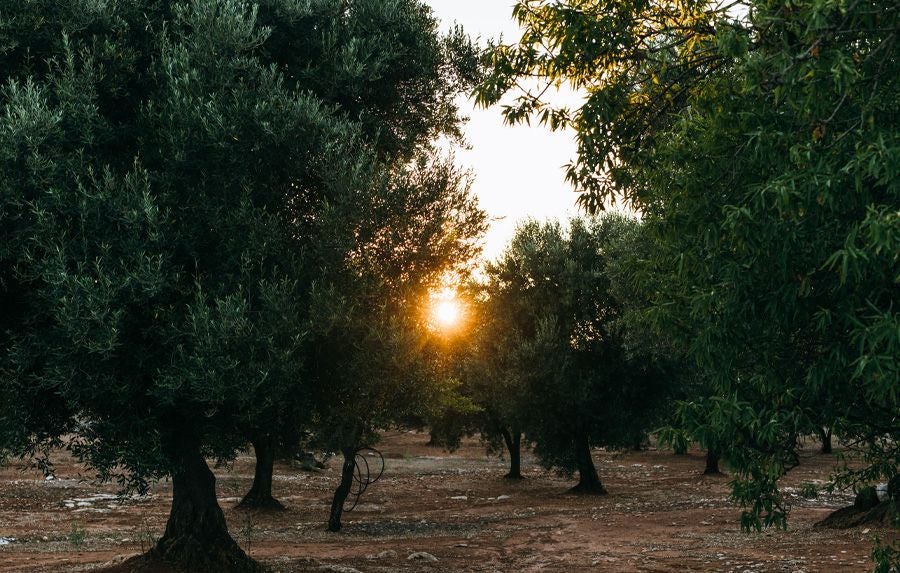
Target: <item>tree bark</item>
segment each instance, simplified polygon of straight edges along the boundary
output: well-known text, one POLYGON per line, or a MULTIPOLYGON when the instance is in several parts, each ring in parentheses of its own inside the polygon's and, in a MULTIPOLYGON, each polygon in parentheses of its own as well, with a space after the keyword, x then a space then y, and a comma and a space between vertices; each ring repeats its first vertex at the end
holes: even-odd
POLYGON ((706 466, 704 471, 704 475, 717 475, 721 474, 719 465, 721 454, 717 448, 711 448, 707 450, 706 461, 706 466))
POLYGON ((521 472, 521 432, 515 429, 511 431, 504 428, 502 434, 510 459, 510 470, 504 477, 511 480, 519 480, 523 479, 521 472))
POLYGON ((344 504, 351 490, 356 466, 356 447, 346 447, 342 449, 344 460, 342 467, 342 474, 341 481, 334 493, 328 525, 328 531, 335 532, 340 531, 342 527, 341 520, 344 504))
POLYGON ((821 448, 820 453, 825 454, 832 454, 833 450, 832 441, 832 432, 831 428, 821 427, 818 432, 821 442, 821 448))
POLYGON ((575 444, 576 452, 576 463, 579 476, 579 484, 569 491, 572 493, 595 495, 602 495, 607 493, 601 482, 592 458, 591 450, 588 435, 577 437, 575 444))
POLYGON ((632 450, 636 452, 640 452, 645 450, 649 446, 649 442, 648 438, 646 434, 640 433, 635 439, 632 446, 632 450))
POLYGON ((268 436, 254 438, 251 442, 253 446, 256 460, 254 480, 251 488, 238 505, 242 507, 260 509, 282 510, 286 508, 272 496, 272 488, 275 456, 276 450, 274 441, 268 436))
POLYGON ((181 467, 172 475, 173 495, 171 511, 164 534, 150 554, 150 558, 159 559, 190 571, 241 573, 262 571, 260 567, 246 554, 230 536, 223 513, 217 502, 215 488, 215 478, 198 449, 187 449, 181 453, 181 467))

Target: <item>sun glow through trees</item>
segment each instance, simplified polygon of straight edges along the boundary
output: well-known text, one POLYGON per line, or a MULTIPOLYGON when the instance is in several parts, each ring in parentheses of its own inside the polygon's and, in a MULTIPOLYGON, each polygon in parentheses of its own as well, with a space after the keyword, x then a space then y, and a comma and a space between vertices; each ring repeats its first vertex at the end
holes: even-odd
POLYGON ((464 313, 463 308, 457 296, 455 289, 449 288, 444 288, 431 293, 430 297, 429 320, 430 325, 433 329, 444 332, 450 332, 459 328, 464 318, 464 313))

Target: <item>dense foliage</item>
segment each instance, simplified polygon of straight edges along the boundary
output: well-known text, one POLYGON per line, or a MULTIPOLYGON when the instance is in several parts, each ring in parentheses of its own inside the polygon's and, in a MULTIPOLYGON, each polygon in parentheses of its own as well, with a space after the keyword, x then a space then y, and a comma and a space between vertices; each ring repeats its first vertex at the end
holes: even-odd
MULTIPOLYGON (((310 410, 311 384, 320 382, 308 364, 309 331, 323 327, 321 291, 344 293, 325 267, 350 268, 363 248, 406 253, 415 235, 397 237, 381 232, 363 237, 378 206, 377 224, 415 216, 438 225, 474 220, 467 231, 426 252, 427 268, 470 253, 480 216, 455 180, 433 185, 443 171, 428 167, 418 180, 399 167, 426 153, 433 136, 457 133, 456 93, 475 76, 475 52, 459 31, 441 39, 428 9, 415 0, 294 2, 290 0, 94 1, 66 3, 38 0, 0 2, 0 67, 4 80, 0 97, 0 321, 0 447, 6 454, 37 455, 62 445, 106 478, 143 491, 151 480, 171 475, 174 483, 173 510, 154 554, 196 569, 255 569, 227 532, 206 458, 227 460, 258 435, 288 439, 310 410), (336 233, 345 243, 329 244, 336 233)), ((393 267, 382 267, 374 277, 404 280, 393 267)))
MULTIPOLYGON (((308 444, 320 450, 342 452, 350 464, 360 447, 376 443, 378 431, 411 418, 425 416, 445 392, 447 377, 438 367, 440 353, 427 326, 423 310, 428 292, 440 285, 445 273, 465 270, 479 252, 478 240, 485 230, 485 217, 469 191, 467 179, 455 166, 443 160, 424 158, 391 174, 384 193, 364 193, 332 205, 320 228, 329 252, 320 262, 318 278, 311 293, 311 322, 306 347, 307 381, 311 398, 308 444), (344 222, 356 212, 365 216, 349 228, 344 222)), ((337 491, 330 521, 331 529, 340 530, 340 510, 347 493, 344 485, 337 491)))
POLYGON ((569 474, 579 472, 578 492, 605 493, 591 456, 592 446, 626 447, 640 441, 642 434, 657 424, 658 407, 664 399, 667 381, 662 362, 630 352, 626 345, 626 329, 623 320, 623 303, 611 294, 610 256, 629 236, 636 223, 620 216, 609 216, 591 222, 573 219, 565 230, 557 223, 540 224, 533 221, 521 225, 511 243, 497 261, 486 265, 480 297, 486 318, 473 349, 469 375, 474 401, 492 417, 496 433, 522 431, 543 464, 569 474))
POLYGON ((582 204, 593 211, 614 197, 640 208, 656 243, 655 256, 634 272, 659 273, 650 314, 660 333, 678 340, 709 376, 716 389, 701 408, 724 442, 730 443, 730 461, 739 473, 734 495, 745 505, 744 526, 784 525, 786 508, 776 487, 777 479, 796 464, 797 437, 814 423, 833 425, 840 438, 861 456, 864 465, 836 468, 837 485, 899 480, 900 326, 896 305, 900 267, 900 140, 898 98, 900 63, 897 52, 898 6, 895 2, 804 0, 719 3, 521 0, 514 11, 525 32, 517 45, 495 47, 493 73, 478 92, 483 103, 495 102, 521 79, 538 77, 549 84, 568 82, 587 97, 579 110, 555 109, 534 93, 524 92, 505 111, 513 123, 535 115, 553 128, 574 127, 580 152, 568 175, 583 190, 582 204))

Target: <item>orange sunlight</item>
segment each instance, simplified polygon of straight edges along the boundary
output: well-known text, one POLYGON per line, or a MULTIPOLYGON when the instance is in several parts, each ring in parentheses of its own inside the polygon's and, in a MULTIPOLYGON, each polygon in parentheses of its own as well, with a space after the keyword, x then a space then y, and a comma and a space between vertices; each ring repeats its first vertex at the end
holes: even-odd
POLYGON ((447 287, 430 293, 430 323, 433 329, 445 332, 453 331, 459 327, 464 317, 464 312, 461 304, 457 297, 455 289, 447 287))

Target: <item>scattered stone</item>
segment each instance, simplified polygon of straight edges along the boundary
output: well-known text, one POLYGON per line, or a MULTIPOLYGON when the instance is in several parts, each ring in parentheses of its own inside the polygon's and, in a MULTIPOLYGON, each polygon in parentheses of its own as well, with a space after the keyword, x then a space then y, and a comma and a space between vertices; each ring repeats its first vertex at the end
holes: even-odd
POLYGON ((497 501, 508 500, 506 499, 511 499, 511 496, 507 495, 501 495, 496 498, 497 501))
POLYGON ((325 571, 333 573, 361 573, 360 571, 354 568, 346 566, 336 565, 325 565, 320 567, 320 571, 325 571))
POLYGON ((368 555, 367 559, 371 560, 392 559, 398 557, 398 553, 394 550, 385 550, 376 554, 368 555))
POLYGON ((464 496, 454 496, 449 499, 453 500, 466 501, 468 500, 468 497, 463 495, 464 496))
POLYGON ((406 559, 412 561, 435 562, 439 561, 439 559, 433 555, 429 553, 425 552, 417 552, 410 554, 406 559))
POLYGON ((11 537, 0 537, 0 546, 8 545, 15 541, 15 538, 11 537))

